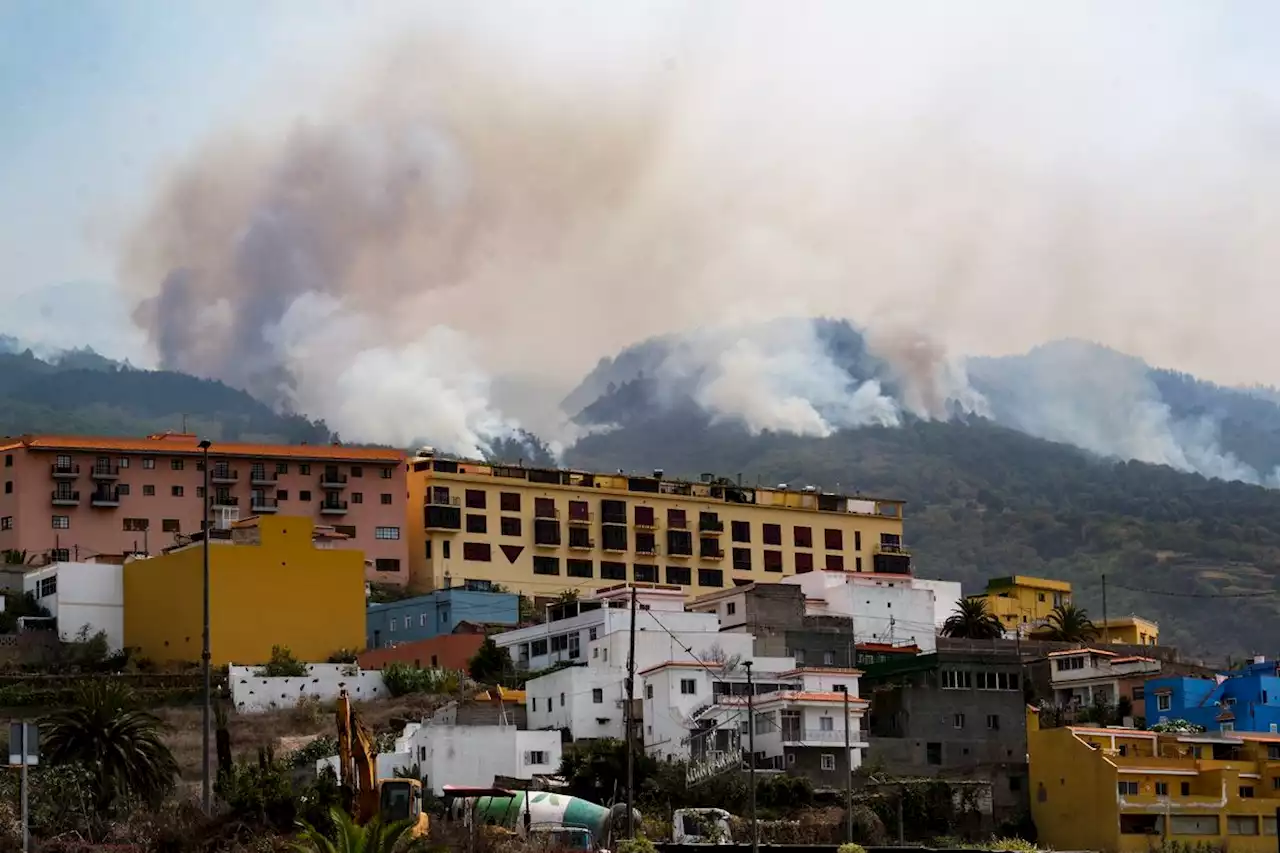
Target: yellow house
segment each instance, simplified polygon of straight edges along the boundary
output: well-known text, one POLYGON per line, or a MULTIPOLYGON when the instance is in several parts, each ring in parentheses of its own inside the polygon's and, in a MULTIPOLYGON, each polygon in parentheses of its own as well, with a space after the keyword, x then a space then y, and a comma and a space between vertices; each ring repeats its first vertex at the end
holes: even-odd
POLYGON ((1013 576, 990 579, 983 593, 968 597, 986 600, 988 612, 996 616, 1007 630, 1013 630, 1024 625, 1029 627, 1019 629, 1025 631, 1045 620, 1056 606, 1071 604, 1072 586, 1067 582, 1023 576, 1013 576))
MULTIPOLYGON (((364 552, 330 547, 332 538, 318 533, 311 519, 301 517, 263 516, 236 523, 227 531, 214 531, 209 542, 210 582, 210 641, 212 665, 265 663, 274 645, 286 646, 301 661, 325 661, 335 650, 363 648, 365 640, 364 552)), ((156 662, 201 660, 203 612, 203 542, 197 541, 152 558, 131 561, 124 566, 124 643, 156 662)))
POLYGON ((822 570, 902 576, 911 574, 911 556, 903 541, 903 501, 823 491, 813 486, 746 485, 707 474, 695 482, 670 478, 661 471, 634 473, 595 473, 439 457, 426 448, 408 463, 408 495, 412 516, 408 529, 410 584, 416 590, 499 584, 514 593, 552 597, 567 589, 590 590, 629 581, 678 585, 691 597, 749 582, 775 582, 791 575, 822 570))
POLYGON ((1159 629, 1157 623, 1134 615, 1125 617, 1094 621, 1099 633, 1098 639, 1106 643, 1151 646, 1158 645, 1159 629))
POLYGON ((1276 812, 1280 805, 1280 736, 1248 733, 1170 734, 1115 728, 1068 727, 1041 729, 1035 709, 1028 709, 1027 727, 1031 809, 1040 845, 1048 849, 1100 851, 1104 853, 1146 853, 1172 841, 1187 849, 1203 845, 1236 853, 1270 853, 1277 848, 1276 812))

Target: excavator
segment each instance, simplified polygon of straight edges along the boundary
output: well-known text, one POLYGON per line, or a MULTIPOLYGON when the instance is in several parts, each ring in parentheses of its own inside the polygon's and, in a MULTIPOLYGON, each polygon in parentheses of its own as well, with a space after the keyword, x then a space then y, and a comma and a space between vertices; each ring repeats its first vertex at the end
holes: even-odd
POLYGON ((385 825, 410 819, 414 822, 408 834, 413 838, 425 838, 429 832, 429 817, 423 810, 423 793, 421 780, 404 778, 377 779, 377 751, 376 740, 353 707, 346 689, 340 691, 336 713, 340 786, 351 795, 351 813, 356 824, 363 825, 380 816, 385 825))

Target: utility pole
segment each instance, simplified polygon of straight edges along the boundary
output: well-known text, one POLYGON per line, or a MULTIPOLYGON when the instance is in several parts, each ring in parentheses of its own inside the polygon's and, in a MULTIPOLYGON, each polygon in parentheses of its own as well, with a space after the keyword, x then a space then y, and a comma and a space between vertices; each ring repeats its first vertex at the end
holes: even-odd
POLYGON ((847 812, 846 827, 846 839, 847 843, 853 843, 853 815, 852 811, 853 799, 850 719, 850 701, 848 685, 840 685, 844 696, 844 719, 845 741, 846 775, 846 808, 847 812))
POLYGON ((1105 573, 1101 575, 1102 591, 1103 625, 1103 634, 1104 644, 1110 645, 1107 605, 1107 590, 1106 577, 1105 573))
POLYGON ((634 582, 631 587, 630 611, 629 650, 627 665, 626 692, 626 712, 624 716, 626 731, 627 762, 626 773, 627 832, 629 838, 635 839, 634 800, 634 776, 635 722, 633 717, 637 603, 637 592, 634 582))
POLYGON ((203 575, 203 619, 202 652, 203 688, 202 727, 202 805, 205 816, 212 816, 212 806, 210 764, 211 659, 210 622, 210 499, 209 486, 210 482, 209 457, 210 441, 205 439, 198 444, 203 453, 203 534, 202 553, 203 575))
POLYGON ((752 677, 752 670, 753 662, 749 661, 744 663, 747 675, 748 697, 747 709, 748 713, 749 767, 749 814, 751 830, 751 845, 752 853, 759 853, 759 842, 757 818, 754 735, 755 722, 754 713, 754 689, 752 677))

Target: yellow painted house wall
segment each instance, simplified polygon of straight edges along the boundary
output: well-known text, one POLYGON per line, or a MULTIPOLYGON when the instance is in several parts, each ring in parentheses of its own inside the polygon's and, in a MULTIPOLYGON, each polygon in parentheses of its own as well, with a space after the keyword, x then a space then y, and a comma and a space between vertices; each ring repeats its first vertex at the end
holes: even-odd
POLYGON ((1189 743, 1176 736, 1133 731, 1072 728, 1040 729, 1034 710, 1027 721, 1032 813, 1041 846, 1057 849, 1103 851, 1107 853, 1141 853, 1160 847, 1165 840, 1185 846, 1206 845, 1239 853, 1269 853, 1277 847, 1275 814, 1280 798, 1280 738, 1245 734, 1238 758, 1213 760, 1213 746, 1189 743), (1122 816, 1157 818, 1153 833, 1122 831, 1122 816), (1188 834, 1177 819, 1195 817, 1205 831, 1188 834), (1119 793, 1120 782, 1137 784, 1137 793, 1119 793))
POLYGON ((1158 645, 1159 628, 1157 624, 1140 617, 1132 616, 1103 621, 1099 620, 1094 624, 1102 634, 1100 638, 1113 644, 1158 645))
MULTIPOLYGON (((359 550, 315 548, 312 540, 314 525, 308 518, 276 516, 259 518, 260 544, 210 543, 210 639, 212 664, 259 664, 269 659, 273 645, 287 646, 298 659, 313 662, 325 660, 338 649, 363 649, 365 633, 364 554, 359 550)), ((158 661, 199 661, 202 625, 202 547, 195 546, 125 566, 125 643, 139 649, 140 655, 158 661)))
POLYGON ((1019 624, 1032 624, 1045 620, 1057 604, 1070 604, 1072 588, 1070 583, 1024 576, 1014 576, 1005 578, 992 579, 984 592, 969 597, 986 599, 988 611, 997 617, 1006 628, 1010 629, 1019 624))

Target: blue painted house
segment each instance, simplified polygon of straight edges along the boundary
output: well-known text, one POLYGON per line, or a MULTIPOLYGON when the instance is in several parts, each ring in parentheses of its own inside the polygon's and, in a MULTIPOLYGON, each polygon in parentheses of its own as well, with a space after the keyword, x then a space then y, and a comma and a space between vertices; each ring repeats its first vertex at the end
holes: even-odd
POLYGON ((1180 719, 1202 726, 1208 732, 1221 731, 1280 732, 1280 662, 1257 659, 1243 669, 1221 673, 1215 678, 1167 677, 1146 681, 1144 701, 1148 725, 1180 719))
POLYGON ((493 592, 459 587, 439 590, 412 598, 393 602, 368 604, 366 616, 366 649, 376 649, 451 633, 462 622, 516 626, 519 620, 519 595, 493 592))

